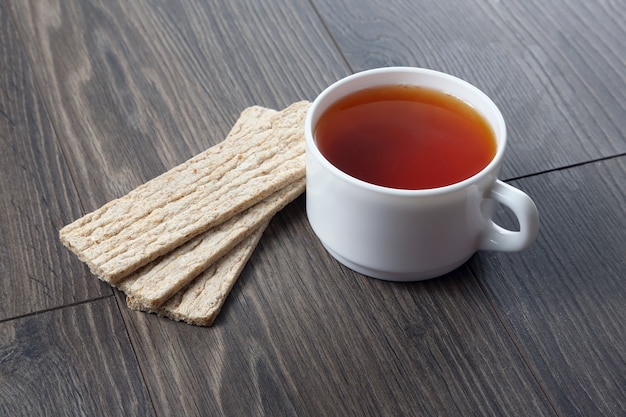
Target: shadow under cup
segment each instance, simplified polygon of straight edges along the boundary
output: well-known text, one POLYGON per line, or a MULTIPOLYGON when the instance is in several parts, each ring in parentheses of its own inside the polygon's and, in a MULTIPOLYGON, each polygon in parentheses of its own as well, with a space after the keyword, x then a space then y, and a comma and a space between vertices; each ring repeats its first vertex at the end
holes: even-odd
POLYGON ((483 93, 471 84, 447 74, 421 68, 391 67, 360 72, 338 81, 322 92, 312 104, 305 122, 307 186, 307 216, 314 231, 328 252, 341 263, 358 272, 376 278, 398 281, 412 281, 432 278, 447 273, 463 264, 478 250, 520 251, 535 240, 539 225, 536 207, 527 195, 515 188, 497 180, 506 146, 506 127, 501 114, 496 105, 483 93), (328 161, 319 150, 314 134, 315 128, 320 118, 329 107, 338 100, 357 91, 385 85, 400 85, 419 86, 440 91, 453 96, 472 106, 488 122, 495 137, 497 151, 490 163, 478 173, 460 182, 437 188, 411 190, 385 187, 369 183, 348 175, 328 161), (520 231, 509 231, 493 223, 494 202, 499 202, 509 207, 518 218, 520 231))

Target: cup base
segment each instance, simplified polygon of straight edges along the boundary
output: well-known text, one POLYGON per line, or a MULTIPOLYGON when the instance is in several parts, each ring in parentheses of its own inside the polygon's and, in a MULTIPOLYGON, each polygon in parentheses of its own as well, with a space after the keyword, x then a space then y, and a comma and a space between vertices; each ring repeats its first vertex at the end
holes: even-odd
POLYGON ((326 250, 338 261, 345 266, 363 275, 373 278, 387 281, 400 282, 412 282, 426 280, 438 277, 450 272, 458 268, 469 260, 472 255, 457 262, 447 265, 443 267, 424 271, 406 272, 388 271, 370 268, 353 262, 345 258, 334 251, 330 248, 323 244, 326 250))

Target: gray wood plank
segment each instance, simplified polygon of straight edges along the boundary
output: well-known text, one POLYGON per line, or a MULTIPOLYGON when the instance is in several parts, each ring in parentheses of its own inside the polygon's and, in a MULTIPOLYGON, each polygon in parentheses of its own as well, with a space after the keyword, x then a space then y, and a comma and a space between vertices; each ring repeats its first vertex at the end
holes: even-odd
MULTIPOLYGON (((626 265, 626 156, 515 181, 515 185, 532 191, 542 216, 542 228, 536 244, 522 254, 481 254, 473 259, 471 268, 481 281, 497 306, 542 383, 560 415, 575 416, 622 416, 626 411, 626 290, 624 284, 626 265)), ((500 217, 508 219, 504 211, 500 217)))
POLYGON ((477 1, 389 0, 383 8, 377 0, 360 0, 338 2, 331 0, 313 0, 316 7, 352 68, 357 71, 379 66, 402 65, 425 67, 450 73, 471 82, 491 96, 501 109, 507 122, 510 148, 503 171, 503 178, 518 177, 626 152, 626 91, 623 87, 626 83, 626 35, 623 24, 626 19, 626 1, 588 2, 583 0, 477 1))
MULTIPOLYGON (((602 366, 591 361, 591 375, 561 367, 556 371, 543 365, 580 365, 587 352, 581 347, 553 357, 531 343, 519 344, 525 333, 510 323, 519 301, 515 299, 492 305, 495 291, 483 280, 501 278, 503 267, 483 269, 484 257, 438 281, 408 285, 391 284, 364 278, 341 267, 325 253, 308 227, 302 198, 276 217, 212 329, 200 329, 121 308, 150 394, 160 415, 248 414, 381 415, 554 415, 591 407, 586 401, 601 399, 620 407, 617 389, 586 394, 587 385, 568 380, 576 389, 555 387, 560 378, 586 377, 600 382, 602 366)), ((35 77, 87 212, 221 140, 243 107, 254 103, 278 108, 301 98, 313 98, 321 88, 350 71, 309 3, 240 1, 195 3, 158 1, 108 2, 77 0, 65 2, 12 2, 12 10, 35 73, 35 77)), ((363 3, 364 12, 347 11, 336 3, 318 7, 353 67, 404 63, 428 66, 449 71, 475 82, 502 104, 512 132, 512 147, 506 176, 515 176, 623 152, 624 92, 601 90, 601 75, 613 76, 607 85, 618 86, 624 79, 617 69, 624 41, 610 33, 623 9, 608 2, 592 12, 595 18, 607 20, 607 26, 591 34, 588 41, 557 36, 574 30, 556 18, 559 6, 569 18, 581 15, 567 4, 539 5, 556 27, 554 32, 533 25, 523 5, 488 1, 452 10, 446 2, 432 2, 429 16, 398 1, 393 14, 377 8, 374 20, 366 16, 374 4, 363 3), (573 46, 598 57, 598 65, 585 64, 563 46, 573 46), (606 117, 592 120, 584 113, 608 96, 606 117), (446 16, 459 23, 448 36, 436 29, 446 16), (352 33, 362 36, 356 47, 345 41, 352 33), (577 90, 587 101, 583 104, 573 102, 577 90), (419 39, 434 39, 433 43, 419 43, 419 39), (360 19, 345 18, 352 12, 360 19)), ((105 348, 105 358, 92 365, 83 356, 73 370, 81 375, 61 380, 92 381, 100 371, 109 376, 108 357, 123 349, 128 369, 102 382, 102 396, 119 394, 107 381, 120 379, 121 385, 138 382, 130 354, 119 338, 119 348, 105 348)), ((66 318, 53 328, 76 339, 71 314, 83 305, 52 312, 66 318)), ((608 347, 623 336, 602 312, 590 324, 607 326, 608 347)), ((89 319, 96 354, 108 331, 89 319)), ((67 197, 71 215, 78 215, 80 202, 71 191, 56 191, 67 197)), ((619 368, 624 356, 603 351, 599 352, 619 368)), ((8 329, 41 316, 33 316, 0 324, 8 329)), ((79 267, 79 262, 65 261, 55 271, 79 267)), ((144 393, 130 393, 131 407, 137 406, 144 393)), ((22 344, 42 345, 36 332, 22 344)), ((112 318, 116 335, 124 330, 117 318, 112 318)), ((608 373, 607 383, 618 381, 618 373, 608 373)), ((549 333, 543 347, 554 348, 549 333)), ((25 379, 17 387, 33 391, 25 379)), ((530 262, 526 252, 513 259, 530 262)), ((98 397, 87 407, 106 402, 98 397)))
MULTIPOLYGON (((249 414, 291 415, 295 412, 320 415, 345 414, 509 414, 521 409, 533 415, 552 415, 551 408, 467 267, 442 281, 415 285, 395 285, 366 279, 340 267, 323 251, 307 226, 302 198, 277 218, 213 328, 201 329, 122 309, 155 408, 164 415, 249 414)), ((277 107, 302 98, 313 98, 324 86, 349 72, 308 4, 242 2, 189 4, 135 2, 129 3, 73 1, 53 6, 45 2, 12 4, 30 57, 37 65, 37 78, 87 209, 94 208, 221 139, 243 105, 260 104, 277 107)))
POLYGON ((75 262, 68 252, 64 250, 58 239, 58 228, 81 214, 81 205, 46 110, 38 93, 31 69, 23 50, 6 4, 2 0, 0 8, 0 191, 0 280, 2 287, 0 294, 0 321, 34 312, 109 294, 112 290, 97 282, 85 279, 89 274, 86 268, 75 262))
POLYGON ((0 323, 0 415, 17 417, 22 416, 117 416, 121 415, 138 416, 151 416, 155 415, 119 312, 114 296, 94 301, 0 323))
POLYGON ((278 3, 269 8, 257 2, 99 1, 75 0, 58 3, 46 1, 13 2, 12 6, 45 101, 60 138, 72 170, 72 174, 88 212, 130 190, 223 139, 244 107, 257 104, 273 108, 283 108, 295 101, 314 98, 325 85, 349 72, 330 40, 322 35, 324 30, 308 4, 278 3), (264 25, 264 21, 281 23, 264 25))
POLYGON ((212 328, 201 329, 146 314, 123 310, 156 408, 166 415, 367 415, 375 416, 490 415, 555 415, 551 407, 468 268, 463 268, 441 279, 416 284, 397 284, 370 279, 347 270, 331 259, 310 232, 304 213, 304 198, 299 198, 275 218, 236 285, 212 328))

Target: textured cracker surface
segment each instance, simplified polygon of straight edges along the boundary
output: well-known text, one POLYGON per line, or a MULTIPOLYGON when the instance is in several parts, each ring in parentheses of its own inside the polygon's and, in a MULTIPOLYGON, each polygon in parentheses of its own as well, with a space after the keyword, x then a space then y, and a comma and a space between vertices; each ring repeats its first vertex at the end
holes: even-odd
POLYGON ((279 112, 257 107, 247 108, 229 134, 226 140, 132 191, 124 197, 112 201, 61 229, 60 234, 61 241, 92 269, 95 275, 108 282, 116 283, 136 270, 193 238, 199 234, 225 221, 300 178, 304 177, 305 168, 304 119, 310 103, 304 101, 296 103, 279 112))
POLYGON ((278 191, 240 214, 192 239, 186 243, 142 268, 121 281, 117 286, 129 296, 135 304, 140 304, 149 309, 157 308, 185 286, 192 280, 261 226, 266 223, 279 211, 301 194, 305 188, 305 179, 302 178, 278 191))
POLYGON ((264 223, 237 246, 200 275, 185 288, 160 307, 154 309, 137 302, 133 297, 127 296, 126 301, 129 308, 136 310, 154 313, 175 320, 201 326, 211 326, 220 311, 227 297, 259 241, 268 223, 264 223))

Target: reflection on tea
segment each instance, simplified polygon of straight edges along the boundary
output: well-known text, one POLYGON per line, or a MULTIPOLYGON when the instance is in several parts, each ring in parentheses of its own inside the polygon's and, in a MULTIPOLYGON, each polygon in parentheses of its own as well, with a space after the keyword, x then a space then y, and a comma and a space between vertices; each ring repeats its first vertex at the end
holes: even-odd
POLYGON ((472 107, 459 99, 439 91, 415 86, 391 85, 371 88, 353 93, 339 100, 326 110, 319 119, 314 132, 317 145, 323 156, 343 172, 369 183, 397 189, 431 189, 457 183, 474 175, 486 167, 496 154, 496 145, 494 135, 487 121, 472 107))

